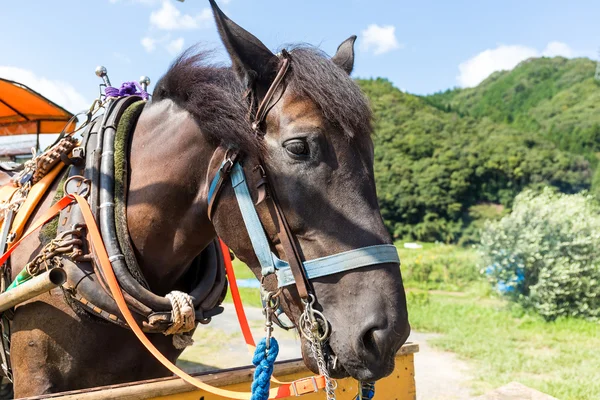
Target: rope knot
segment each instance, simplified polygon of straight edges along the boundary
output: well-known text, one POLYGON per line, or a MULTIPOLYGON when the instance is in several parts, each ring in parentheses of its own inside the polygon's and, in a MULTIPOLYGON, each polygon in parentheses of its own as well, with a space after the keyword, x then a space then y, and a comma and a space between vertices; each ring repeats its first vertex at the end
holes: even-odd
POLYGON ((179 291, 172 291, 165 296, 167 297, 171 303, 172 309, 172 325, 163 333, 166 335, 174 335, 173 339, 173 343, 176 348, 181 349, 191 345, 193 341, 190 334, 185 335, 186 332, 189 332, 196 328, 195 319, 195 312, 192 298, 186 293, 179 291))
POLYGON ((270 381, 273 371, 274 363, 279 351, 279 346, 277 341, 274 337, 270 337, 270 346, 267 351, 266 338, 264 338, 257 344, 254 356, 252 361, 256 368, 254 374, 254 378, 251 386, 252 394, 251 400, 267 400, 269 396, 270 381))

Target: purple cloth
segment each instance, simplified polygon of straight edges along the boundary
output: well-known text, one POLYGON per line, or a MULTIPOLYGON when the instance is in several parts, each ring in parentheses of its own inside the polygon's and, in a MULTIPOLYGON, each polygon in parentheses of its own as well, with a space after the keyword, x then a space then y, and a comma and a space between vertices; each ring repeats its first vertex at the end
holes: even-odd
POLYGON ((106 87, 105 92, 106 97, 125 97, 135 95, 142 97, 145 101, 149 98, 149 94, 139 86, 139 84, 135 82, 124 82, 119 89, 111 86, 106 87))

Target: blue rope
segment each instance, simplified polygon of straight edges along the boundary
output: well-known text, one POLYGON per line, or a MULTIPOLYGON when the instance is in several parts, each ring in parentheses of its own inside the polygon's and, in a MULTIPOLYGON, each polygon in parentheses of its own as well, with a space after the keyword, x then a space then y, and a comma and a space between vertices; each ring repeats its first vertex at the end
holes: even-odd
POLYGON ((254 378, 251 387, 252 395, 251 400, 267 400, 269 396, 270 381, 273 371, 274 363, 279 351, 279 347, 278 343, 274 337, 270 337, 270 347, 267 354, 266 343, 266 338, 263 338, 257 345, 252 362, 256 367, 254 374, 254 378))
POLYGON ((359 385, 359 393, 356 397, 355 399, 358 400, 371 400, 374 398, 375 394, 375 382, 360 382, 359 385))

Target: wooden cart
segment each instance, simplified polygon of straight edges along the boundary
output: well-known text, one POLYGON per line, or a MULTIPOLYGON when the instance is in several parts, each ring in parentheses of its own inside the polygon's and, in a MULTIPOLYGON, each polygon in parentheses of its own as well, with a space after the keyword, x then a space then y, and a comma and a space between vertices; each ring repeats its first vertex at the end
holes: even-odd
MULTIPOLYGON (((225 400, 225 398, 200 391, 177 378, 161 378, 130 383, 74 391, 28 398, 28 399, 95 400, 106 399, 137 400, 147 399, 158 400, 225 400)), ((377 382, 375 399, 390 400, 414 400, 416 396, 414 373, 414 353, 418 352, 418 345, 413 343, 406 343, 397 354, 395 371, 389 376, 377 382)), ((242 367, 210 373, 195 374, 197 378, 209 384, 236 391, 249 391, 253 372, 253 367, 242 367)), ((283 381, 291 381, 310 374, 302 360, 291 360, 277 363, 273 374, 283 381)), ((357 381, 347 378, 338 381, 338 387, 336 394, 338 400, 353 400, 357 392, 357 381)), ((324 400, 324 393, 302 395, 302 400, 324 400)))

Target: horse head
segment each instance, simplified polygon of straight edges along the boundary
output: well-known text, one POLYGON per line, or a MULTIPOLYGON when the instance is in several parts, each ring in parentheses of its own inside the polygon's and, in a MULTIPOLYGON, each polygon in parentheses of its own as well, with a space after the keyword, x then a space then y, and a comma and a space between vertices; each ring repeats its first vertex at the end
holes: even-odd
MULTIPOLYGON (((275 55, 257 38, 233 22, 211 1, 219 33, 232 61, 232 68, 244 91, 254 126, 253 136, 258 143, 253 153, 244 154, 243 165, 254 200, 259 202, 256 208, 272 249, 278 258, 290 260, 290 251, 281 240, 282 228, 277 219, 286 218, 295 250, 303 260, 311 260, 352 250, 392 243, 384 226, 377 200, 373 169, 374 155, 370 109, 366 98, 349 75, 353 69, 355 36, 344 41, 331 59, 316 49, 304 46, 275 55), (282 213, 278 214, 272 204, 261 199, 260 191, 267 175, 270 195, 275 196, 282 213)), ((312 279, 307 284, 316 300, 316 309, 321 311, 330 325, 331 333, 326 347, 330 373, 338 377, 349 375, 363 381, 375 380, 392 373, 395 354, 409 334, 405 295, 398 262, 386 262, 312 279)), ((261 269, 246 229, 240 229, 240 211, 230 184, 223 189, 212 217, 216 231, 242 260, 261 278, 261 269)), ((298 326, 304 306, 295 285, 284 287, 282 304, 287 315, 298 326)), ((313 371, 319 370, 307 342, 303 339, 303 357, 313 371)), ((278 284, 271 274, 265 280, 265 286, 273 290, 278 284)))

